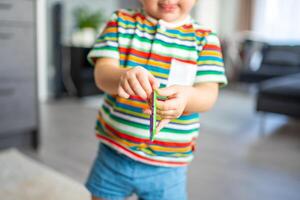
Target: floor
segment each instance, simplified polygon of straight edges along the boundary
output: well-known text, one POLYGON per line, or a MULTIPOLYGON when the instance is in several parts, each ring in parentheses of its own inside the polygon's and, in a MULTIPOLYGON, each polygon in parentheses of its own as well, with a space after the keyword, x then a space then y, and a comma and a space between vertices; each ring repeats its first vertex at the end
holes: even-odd
MULTIPOLYGON (((262 115, 255 112, 254 96, 252 92, 243 88, 230 87, 221 91, 219 99, 215 107, 208 113, 202 114, 201 125, 201 132, 199 137, 197 154, 189 170, 188 194, 190 200, 279 200, 300 200, 300 121, 273 114, 262 115)), ((29 151, 25 152, 32 157, 62 173, 67 175, 76 180, 83 183, 87 175, 97 149, 97 142, 94 136, 94 125, 97 109, 101 102, 100 98, 89 98, 81 100, 73 99, 65 99, 58 101, 49 102, 41 104, 41 123, 42 145, 38 154, 29 151)))

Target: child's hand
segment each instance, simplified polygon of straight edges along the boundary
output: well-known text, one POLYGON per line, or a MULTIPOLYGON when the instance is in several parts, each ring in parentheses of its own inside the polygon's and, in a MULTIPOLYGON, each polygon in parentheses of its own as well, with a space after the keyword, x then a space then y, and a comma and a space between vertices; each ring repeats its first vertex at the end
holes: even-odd
POLYGON ((157 89, 159 87, 159 83, 157 79, 149 72, 144 68, 142 67, 135 67, 128 70, 121 76, 118 88, 118 95, 121 97, 125 98, 129 98, 131 94, 132 95, 135 95, 141 97, 141 98, 146 100, 146 99, 150 98, 153 89, 157 89))
MULTIPOLYGON (((175 85, 166 88, 158 89, 157 91, 159 96, 164 96, 168 97, 168 99, 164 101, 157 101, 157 114, 161 117, 161 121, 159 123, 157 127, 157 133, 167 124, 171 121, 170 120, 179 118, 183 113, 186 107, 188 100, 188 93, 187 86, 183 86, 175 85)), ((151 113, 151 111, 147 110, 149 111, 145 111, 145 113, 151 113)))

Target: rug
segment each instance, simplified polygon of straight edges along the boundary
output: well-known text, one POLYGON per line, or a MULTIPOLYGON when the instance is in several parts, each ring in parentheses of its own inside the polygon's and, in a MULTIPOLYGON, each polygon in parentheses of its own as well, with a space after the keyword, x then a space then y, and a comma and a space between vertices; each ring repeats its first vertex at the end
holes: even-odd
POLYGON ((70 199, 75 200, 86 200, 90 199, 90 195, 84 186, 68 177, 55 171, 44 165, 37 162, 16 150, 17 149, 8 149, 10 150, 0 151, 0 199, 11 200, 66 200, 70 199))

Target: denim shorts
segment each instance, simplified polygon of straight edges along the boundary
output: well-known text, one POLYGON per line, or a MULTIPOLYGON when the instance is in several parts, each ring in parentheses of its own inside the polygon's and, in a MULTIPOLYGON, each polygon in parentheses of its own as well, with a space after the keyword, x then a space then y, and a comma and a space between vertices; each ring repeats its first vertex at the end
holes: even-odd
POLYGON ((86 183, 86 188, 91 192, 92 196, 108 200, 123 200, 134 193, 138 196, 140 200, 187 200, 186 187, 186 177, 187 167, 163 167, 145 164, 134 160, 125 155, 121 154, 104 144, 100 143, 97 157, 94 162, 86 183))

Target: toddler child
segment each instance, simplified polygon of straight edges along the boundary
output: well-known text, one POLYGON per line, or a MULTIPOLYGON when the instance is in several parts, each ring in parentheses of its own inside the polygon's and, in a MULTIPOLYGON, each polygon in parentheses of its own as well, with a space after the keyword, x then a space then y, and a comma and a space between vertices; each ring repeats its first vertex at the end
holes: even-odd
POLYGON ((102 34, 98 37, 94 46, 88 56, 89 61, 95 65, 94 75, 97 86, 105 93, 104 102, 99 111, 96 127, 96 136, 100 140, 98 154, 95 160, 86 184, 94 199, 116 200, 123 199, 135 193, 140 199, 149 200, 187 200, 186 187, 186 174, 187 166, 192 160, 199 128, 199 113, 207 111, 211 108, 217 99, 219 86, 224 86, 227 82, 224 72, 223 62, 219 40, 215 33, 199 24, 190 17, 190 13, 197 0, 140 0, 143 9, 134 10, 124 9, 116 11, 108 22, 102 34), (157 104, 158 126, 154 141, 150 141, 150 118, 151 110, 148 104, 155 89, 160 96, 165 96, 166 100, 158 100, 157 104))

